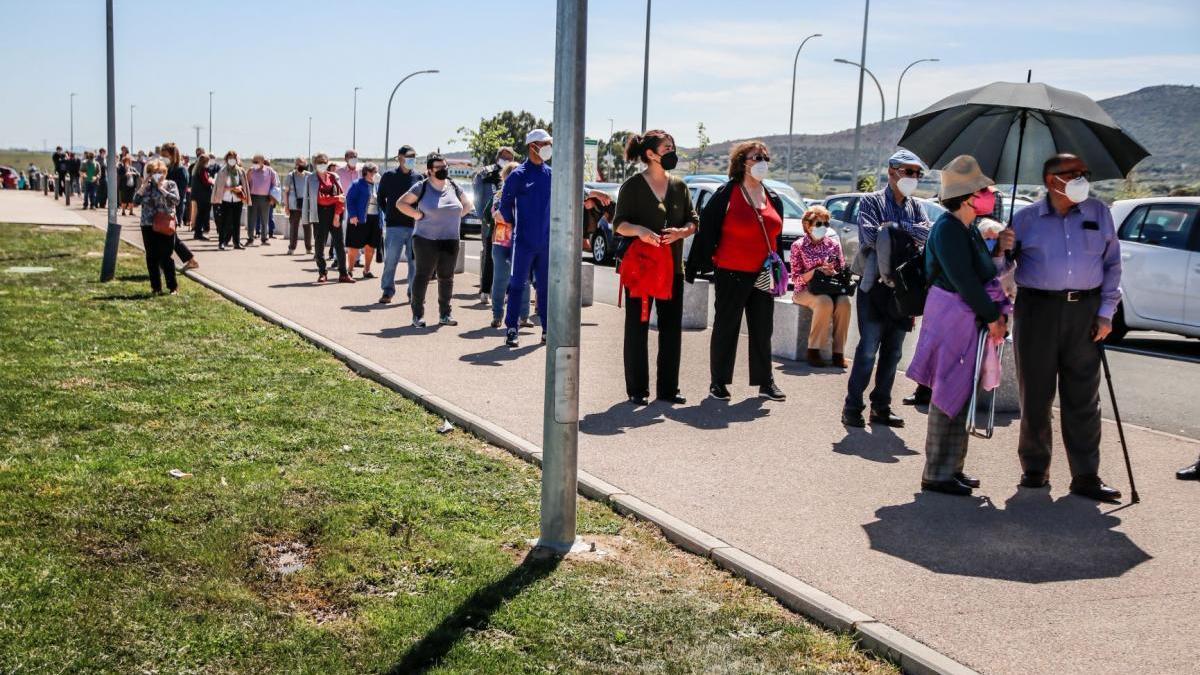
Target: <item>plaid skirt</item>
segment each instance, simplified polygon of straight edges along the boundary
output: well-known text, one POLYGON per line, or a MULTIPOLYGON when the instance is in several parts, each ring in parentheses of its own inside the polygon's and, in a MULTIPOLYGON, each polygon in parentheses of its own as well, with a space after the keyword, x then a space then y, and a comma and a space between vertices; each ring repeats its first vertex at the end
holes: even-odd
POLYGON ((965 427, 970 405, 964 405, 957 416, 951 418, 935 405, 930 405, 927 414, 928 423, 925 449, 926 461, 922 480, 934 482, 951 480, 955 473, 963 471, 969 436, 965 427))

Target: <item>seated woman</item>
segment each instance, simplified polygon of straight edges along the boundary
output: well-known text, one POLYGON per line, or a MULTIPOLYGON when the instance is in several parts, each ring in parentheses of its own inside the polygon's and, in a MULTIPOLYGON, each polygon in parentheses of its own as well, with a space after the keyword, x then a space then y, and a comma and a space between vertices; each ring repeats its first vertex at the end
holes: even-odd
POLYGON ((805 212, 802 219, 805 236, 795 241, 790 249, 791 279, 793 287, 793 302, 809 308, 813 314, 808 338, 806 359, 810 366, 845 368, 844 349, 852 310, 849 296, 844 294, 836 295, 813 293, 810 284, 818 274, 830 277, 840 273, 846 265, 840 242, 836 237, 827 236, 830 214, 824 206, 814 205, 805 212), (822 352, 831 353, 831 363, 824 362, 822 352))
POLYGON ((983 175, 975 158, 961 154, 941 170, 941 203, 948 209, 933 226, 926 246, 925 265, 930 286, 916 352, 906 374, 909 378, 932 389, 926 440, 926 459, 921 489, 956 495, 970 495, 980 482, 963 472, 969 436, 965 427, 972 390, 980 327, 987 325, 986 338, 992 346, 1005 338, 1011 304, 999 282, 997 265, 975 223, 977 217, 991 213, 995 203, 994 181, 983 175))

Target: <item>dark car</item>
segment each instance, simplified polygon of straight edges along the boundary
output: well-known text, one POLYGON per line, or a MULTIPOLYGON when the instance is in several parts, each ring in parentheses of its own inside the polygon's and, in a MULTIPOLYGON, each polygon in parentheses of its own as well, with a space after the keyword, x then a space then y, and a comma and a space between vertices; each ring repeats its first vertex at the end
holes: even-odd
POLYGON ((2 185, 3 189, 16 189, 18 185, 18 174, 13 168, 6 166, 0 166, 0 185, 2 185))
POLYGON ((585 210, 583 229, 583 250, 591 252, 594 263, 598 265, 615 265, 615 252, 622 237, 615 232, 610 218, 615 211, 616 199, 620 187, 619 183, 584 182, 584 193, 591 190, 599 190, 609 195, 613 202, 607 207, 585 210))

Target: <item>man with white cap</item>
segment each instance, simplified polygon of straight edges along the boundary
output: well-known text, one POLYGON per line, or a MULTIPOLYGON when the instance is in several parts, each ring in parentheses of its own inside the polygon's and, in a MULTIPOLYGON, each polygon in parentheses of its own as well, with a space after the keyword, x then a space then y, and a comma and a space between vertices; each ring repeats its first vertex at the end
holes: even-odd
POLYGON ((914 153, 901 149, 889 158, 888 183, 883 189, 861 197, 858 217, 859 251, 853 267, 862 277, 856 297, 859 337, 848 382, 848 391, 843 405, 842 423, 847 426, 865 427, 863 395, 875 370, 875 384, 870 396, 871 406, 870 421, 892 427, 904 427, 904 420, 891 412, 891 393, 905 338, 914 325, 911 319, 897 320, 887 315, 870 300, 871 290, 883 277, 885 284, 891 269, 890 250, 883 245, 891 238, 878 236, 891 225, 912 239, 918 247, 923 247, 930 231, 931 224, 921 203, 912 196, 927 167, 914 153))
MULTIPOLYGON (((525 141, 528 159, 513 170, 505 181, 498 209, 503 218, 513 225, 513 257, 505 317, 506 333, 505 344, 510 347, 518 347, 518 322, 523 313, 519 303, 525 302, 524 284, 533 272, 537 303, 537 311, 542 329, 542 343, 546 341, 546 323, 549 247, 551 169, 547 163, 551 159, 553 139, 545 129, 535 129, 526 134, 525 141)), ((594 190, 587 195, 606 205, 611 201, 607 194, 594 190)))

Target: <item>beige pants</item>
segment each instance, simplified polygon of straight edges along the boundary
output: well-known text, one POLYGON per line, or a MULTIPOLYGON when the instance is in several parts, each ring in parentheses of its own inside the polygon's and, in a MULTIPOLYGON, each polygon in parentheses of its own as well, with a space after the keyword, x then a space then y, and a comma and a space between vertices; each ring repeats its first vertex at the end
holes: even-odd
POLYGON ((835 299, 826 295, 814 295, 806 290, 793 294, 793 303, 808 307, 813 313, 808 340, 808 349, 819 349, 824 357, 828 358, 831 353, 843 354, 852 310, 851 302, 848 296, 840 296, 835 299))

